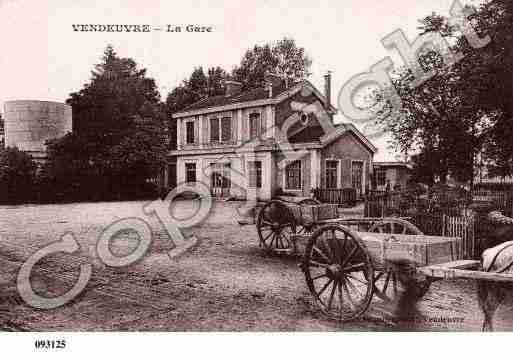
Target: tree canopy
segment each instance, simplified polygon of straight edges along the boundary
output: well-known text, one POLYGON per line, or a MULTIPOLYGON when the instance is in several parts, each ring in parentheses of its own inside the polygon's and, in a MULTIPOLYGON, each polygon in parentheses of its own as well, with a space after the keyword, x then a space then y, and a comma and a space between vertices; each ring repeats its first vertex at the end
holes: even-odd
POLYGON ((378 120, 392 133, 394 145, 402 152, 417 153, 416 162, 421 159, 428 162, 416 168, 430 168, 443 182, 448 174, 461 181, 473 181, 478 163, 483 157, 491 170, 503 175, 512 174, 513 166, 513 145, 510 138, 513 133, 513 109, 511 95, 513 86, 510 80, 512 76, 513 28, 512 21, 513 7, 510 2, 503 0, 493 0, 475 9, 475 14, 469 18, 480 37, 490 36, 492 40, 489 45, 479 48, 473 48, 460 28, 452 25, 447 18, 433 13, 421 20, 419 28, 421 34, 434 31, 438 32, 452 44, 452 51, 464 53, 463 59, 453 64, 444 64, 442 54, 430 51, 423 52, 418 60, 424 70, 435 70, 435 76, 417 87, 412 87, 413 75, 410 69, 397 70, 394 81, 394 92, 398 94, 401 104, 399 111, 392 111, 392 106, 398 106, 384 96, 387 106, 379 114, 378 120))
POLYGON ((242 83, 245 90, 263 86, 267 72, 272 72, 284 78, 286 78, 292 83, 298 82, 307 78, 310 74, 310 68, 312 61, 306 53, 305 49, 297 46, 294 39, 286 37, 272 44, 256 45, 245 53, 239 65, 232 72, 234 79, 242 83))
POLYGON ((141 186, 156 175, 163 165, 166 150, 165 111, 155 81, 147 77, 145 69, 139 69, 134 59, 118 57, 111 45, 105 51, 102 60, 93 70, 91 81, 83 86, 81 90, 71 94, 67 101, 73 108, 73 133, 48 143, 48 161, 43 171, 48 180, 64 184, 86 193, 97 191, 115 191, 124 186, 133 187, 141 186))

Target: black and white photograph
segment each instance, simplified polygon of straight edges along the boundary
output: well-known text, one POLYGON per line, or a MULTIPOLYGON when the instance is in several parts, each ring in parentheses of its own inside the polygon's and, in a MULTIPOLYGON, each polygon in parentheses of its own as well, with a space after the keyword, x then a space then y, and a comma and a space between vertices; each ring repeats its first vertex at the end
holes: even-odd
POLYGON ((248 342, 258 350, 259 335, 272 333, 307 343, 310 333, 339 334, 328 341, 335 343, 369 334, 367 347, 378 333, 471 333, 478 338, 513 329, 513 2, 509 0, 251 0, 247 1, 81 0, 0 0, 0 343, 16 337, 34 353, 65 353, 86 334, 129 335, 124 342, 173 333, 211 335, 253 333, 248 342))

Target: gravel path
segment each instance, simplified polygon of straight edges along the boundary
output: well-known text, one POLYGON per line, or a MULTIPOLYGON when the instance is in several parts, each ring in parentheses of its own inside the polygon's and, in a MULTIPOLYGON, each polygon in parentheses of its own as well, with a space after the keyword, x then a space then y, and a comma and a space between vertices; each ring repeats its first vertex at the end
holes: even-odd
MULTIPOLYGON (((456 331, 480 329, 482 316, 477 305, 474 282, 458 280, 434 283, 418 307, 419 317, 416 321, 398 322, 390 319, 390 308, 384 308, 376 301, 367 314, 357 322, 342 324, 325 319, 312 303, 296 259, 269 255, 259 249, 255 227, 236 225, 236 208, 240 203, 216 202, 212 213, 204 223, 191 230, 201 240, 196 247, 175 261, 170 260, 166 253, 171 248, 164 230, 159 222, 143 213, 143 202, 120 202, 52 205, 0 206, 0 285, 3 289, 0 298, 0 319, 6 329, 86 331, 104 330, 185 331, 281 331, 427 330, 456 331), (77 263, 88 262, 94 265, 94 277, 82 295, 64 307, 52 310, 35 310, 22 303, 12 289, 20 263, 37 249, 57 240, 66 232, 73 233, 81 248, 80 254, 52 256, 42 267, 52 268, 51 273, 36 271, 33 284, 36 291, 56 295, 68 289, 70 283, 63 280, 64 275, 77 276, 77 263), (155 235, 153 246, 145 259, 127 269, 112 270, 101 264, 96 257, 96 242, 103 230, 114 221, 133 216, 147 220, 155 235)), ((512 314, 513 304, 509 301, 498 310, 495 326, 497 330, 510 330, 513 326, 512 314)), ((129 254, 136 246, 137 241, 125 233, 111 243, 115 254, 129 254)), ((181 201, 176 204, 175 212, 185 216, 196 208, 192 201, 181 201)))

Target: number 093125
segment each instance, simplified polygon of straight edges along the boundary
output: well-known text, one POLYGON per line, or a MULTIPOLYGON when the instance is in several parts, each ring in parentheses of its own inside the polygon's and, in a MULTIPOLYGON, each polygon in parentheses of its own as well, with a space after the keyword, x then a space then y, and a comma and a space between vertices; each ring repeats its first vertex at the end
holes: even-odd
POLYGON ((66 341, 64 340, 36 340, 34 343, 35 348, 38 349, 65 349, 66 347, 66 341))

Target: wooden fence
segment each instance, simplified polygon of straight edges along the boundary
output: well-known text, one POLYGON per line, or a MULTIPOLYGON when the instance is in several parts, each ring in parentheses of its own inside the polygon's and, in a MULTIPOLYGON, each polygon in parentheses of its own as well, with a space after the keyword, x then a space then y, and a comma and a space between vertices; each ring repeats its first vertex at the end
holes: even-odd
POLYGON ((374 191, 370 191, 365 198, 364 217, 386 217, 395 216, 404 217, 408 216, 408 209, 418 207, 419 198, 413 194, 406 192, 396 192, 374 191))
POLYGON ((355 206, 357 199, 357 193, 356 189, 352 188, 332 189, 317 188, 312 191, 314 198, 323 203, 336 204, 343 206, 355 206))
POLYGON ((457 237, 462 239, 461 246, 458 250, 458 259, 469 259, 479 257, 479 240, 476 235, 476 222, 474 216, 461 216, 435 215, 423 214, 421 215, 412 216, 412 221, 424 234, 429 235, 451 237, 457 237))
POLYGON ((503 212, 504 215, 512 217, 513 213, 513 191, 509 190, 496 190, 482 189, 472 190, 472 201, 485 201, 492 202, 495 208, 503 212))
POLYGON ((454 217, 444 216, 443 219, 444 223, 442 236, 454 237, 458 237, 462 239, 462 246, 460 250, 459 258, 463 259, 474 258, 480 255, 478 252, 479 245, 475 230, 476 228, 474 216, 466 216, 454 217))

